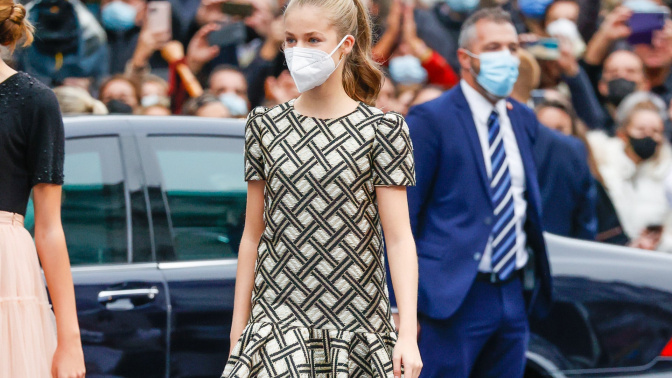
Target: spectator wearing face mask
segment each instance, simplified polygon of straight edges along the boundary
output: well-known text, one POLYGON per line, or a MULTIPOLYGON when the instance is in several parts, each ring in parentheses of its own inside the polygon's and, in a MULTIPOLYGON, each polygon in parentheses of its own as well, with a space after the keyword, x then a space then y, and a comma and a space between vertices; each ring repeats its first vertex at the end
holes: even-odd
POLYGON ((137 84, 127 77, 120 75, 115 75, 103 82, 99 91, 99 100, 103 102, 111 113, 120 113, 131 114, 140 106, 140 96, 137 84))
MULTIPOLYGON (((631 0, 616 8, 607 15, 598 30, 588 44, 584 59, 586 67, 596 83, 603 62, 611 50, 615 46, 627 43, 625 39, 632 35, 628 22, 634 12, 651 12, 668 11, 657 2, 648 0, 631 0)), ((632 48, 635 54, 639 56, 643 63, 645 76, 651 91, 669 101, 672 97, 672 75, 670 75, 672 68, 672 21, 667 19, 662 30, 657 30, 653 32, 650 43, 642 42, 635 44, 632 48)))
POLYGON ((211 94, 206 93, 204 95, 194 98, 189 99, 185 104, 183 110, 185 115, 210 118, 230 118, 231 114, 226 106, 220 102, 218 98, 211 94))
MULTIPOLYGON (((441 86, 447 89, 456 85, 459 79, 457 75, 443 57, 429 47, 417 34, 417 29, 414 16, 414 6, 405 4, 397 16, 401 19, 394 21, 402 23, 403 27, 397 31, 398 35, 394 35, 393 41, 401 40, 397 49, 388 62, 389 51, 384 46, 385 42, 377 44, 374 48, 374 54, 378 54, 379 61, 388 63, 390 76, 395 83, 402 86, 415 86, 427 83, 441 86)), ((395 31, 398 27, 392 27, 387 30, 383 39, 395 31)), ((402 6, 395 3, 393 7, 402 6)), ((398 13, 394 9, 391 14, 398 13)))
POLYGON ((480 4, 480 0, 438 0, 433 8, 428 10, 416 9, 414 13, 417 27, 417 36, 424 41, 428 47, 434 50, 448 62, 455 72, 459 72, 460 66, 459 62, 457 58, 458 40, 462 24, 468 16, 478 9, 480 4))
POLYGON ((248 86, 245 75, 237 67, 223 65, 214 69, 209 78, 209 92, 220 100, 229 110, 232 117, 246 117, 249 111, 249 101, 247 97, 248 90, 248 86))
POLYGON ((619 127, 614 138, 599 132, 588 133, 588 139, 595 156, 600 173, 622 223, 624 231, 629 237, 640 241, 640 248, 672 251, 672 229, 670 208, 667 202, 664 182, 672 166, 672 149, 663 136, 664 122, 666 115, 664 102, 658 97, 645 92, 636 92, 623 100, 616 113, 616 117, 619 127))
POLYGON ((604 112, 607 116, 603 128, 609 135, 613 135, 615 131, 615 123, 613 118, 617 108, 624 98, 636 91, 645 91, 650 90, 645 76, 643 63, 639 57, 631 51, 623 50, 616 50, 609 55, 604 63, 602 74, 597 86, 599 93, 603 99, 604 112))
POLYGON ((544 33, 543 23, 547 8, 554 0, 517 0, 518 9, 524 18, 525 25, 530 32, 537 35, 543 35, 544 33))
MULTIPOLYGON (((142 67, 137 67, 143 59, 134 55, 138 44, 148 44, 148 53, 151 57, 144 57, 155 72, 158 68, 160 73, 167 74, 167 63, 156 51, 161 43, 165 43, 165 37, 154 36, 149 34, 144 34, 141 41, 141 33, 146 20, 147 6, 147 0, 101 0, 101 15, 102 25, 107 33, 110 56, 110 72, 113 74, 125 72, 127 62, 133 60, 136 65, 135 69, 142 69, 142 67)), ((171 23, 172 35, 170 39, 181 40, 179 18, 175 3, 171 3, 172 19, 171 23)))
POLYGON ((563 0, 551 4, 546 13, 546 28, 543 33, 559 40, 559 56, 548 58, 544 56, 537 56, 542 72, 540 85, 542 89, 549 89, 556 88, 560 85, 566 85, 570 95, 573 107, 581 120, 591 128, 600 127, 604 124, 605 116, 588 76, 579 63, 579 59, 584 49, 584 43, 578 29, 575 19, 578 19, 579 7, 575 1, 563 0))
POLYGON ((165 107, 170 108, 169 86, 165 80, 155 75, 150 74, 141 81, 140 92, 141 99, 140 104, 144 107, 148 107, 158 105, 165 107))

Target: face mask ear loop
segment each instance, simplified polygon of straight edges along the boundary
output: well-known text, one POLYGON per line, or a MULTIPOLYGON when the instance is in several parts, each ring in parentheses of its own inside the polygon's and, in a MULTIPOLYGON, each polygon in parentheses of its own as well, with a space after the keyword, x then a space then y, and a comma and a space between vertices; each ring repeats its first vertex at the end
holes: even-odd
POLYGON ((480 59, 478 55, 474 54, 470 51, 466 49, 464 49, 465 53, 469 56, 475 59, 480 59))
MULTIPOLYGON (((346 35, 340 42, 333 50, 329 55, 329 57, 333 56, 334 53, 341 47, 344 42, 350 35, 346 35)), ((340 65, 340 61, 339 59, 339 63, 340 65)))

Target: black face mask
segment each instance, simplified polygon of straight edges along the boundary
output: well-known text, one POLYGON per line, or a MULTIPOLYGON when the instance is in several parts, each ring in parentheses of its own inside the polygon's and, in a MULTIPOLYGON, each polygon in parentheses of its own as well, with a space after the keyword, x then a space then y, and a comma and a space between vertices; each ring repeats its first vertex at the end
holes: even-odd
POLYGON ((632 136, 628 136, 630 145, 637 156, 644 160, 651 158, 655 154, 658 144, 654 139, 650 137, 638 138, 633 138, 632 136))
POLYGON ((106 105, 110 114, 131 114, 134 112, 133 111, 132 107, 125 103, 119 100, 114 99, 109 101, 104 105, 106 105))
POLYGON ((628 95, 634 92, 636 88, 636 83, 632 81, 623 78, 619 78, 610 81, 607 83, 608 87, 608 93, 606 99, 609 103, 617 107, 623 99, 628 95))

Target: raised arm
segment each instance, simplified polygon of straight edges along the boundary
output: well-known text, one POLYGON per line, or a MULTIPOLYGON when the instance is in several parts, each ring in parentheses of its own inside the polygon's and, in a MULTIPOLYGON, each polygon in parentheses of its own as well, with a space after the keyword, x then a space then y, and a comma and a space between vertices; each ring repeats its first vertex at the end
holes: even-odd
POLYGON ((261 180, 248 181, 248 186, 246 212, 244 229, 239 249, 237 267, 235 290, 233 318, 230 336, 231 345, 229 353, 230 354, 241 335, 250 317, 252 292, 254 283, 254 270, 257 257, 257 250, 265 225, 263 218, 264 204, 264 187, 266 182, 261 180))

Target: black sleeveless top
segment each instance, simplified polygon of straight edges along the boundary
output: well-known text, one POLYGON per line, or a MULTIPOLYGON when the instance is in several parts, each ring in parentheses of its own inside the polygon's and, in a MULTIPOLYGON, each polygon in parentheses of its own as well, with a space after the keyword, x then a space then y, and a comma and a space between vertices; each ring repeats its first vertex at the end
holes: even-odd
POLYGON ((62 119, 56 97, 50 89, 25 73, 19 72, 0 83, 0 211, 7 211, 25 215, 27 205, 32 186, 41 183, 63 184, 64 142, 64 132, 62 119))

